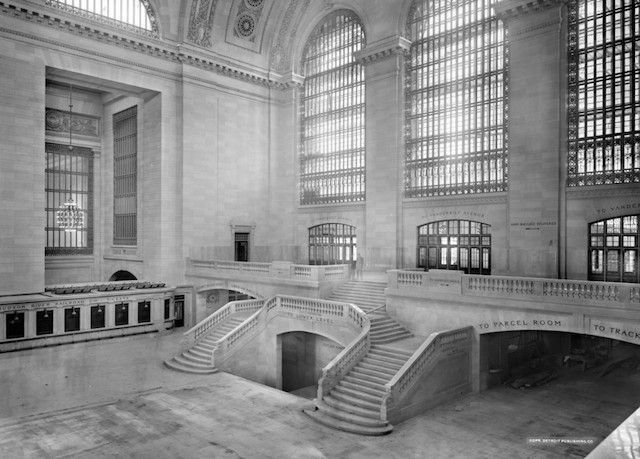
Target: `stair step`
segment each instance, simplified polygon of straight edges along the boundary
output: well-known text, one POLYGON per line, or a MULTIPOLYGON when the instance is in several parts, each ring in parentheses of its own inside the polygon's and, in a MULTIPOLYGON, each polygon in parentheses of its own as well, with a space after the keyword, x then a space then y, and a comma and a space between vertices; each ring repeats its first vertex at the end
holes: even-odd
POLYGON ((345 392, 337 391, 336 392, 335 388, 330 391, 330 396, 339 401, 353 406, 371 411, 380 412, 381 404, 380 402, 373 402, 356 397, 345 392))
POLYGON ((399 324, 395 323, 391 323, 380 325, 372 323, 371 326, 371 333, 379 333, 392 330, 405 330, 399 324))
POLYGON ((407 361, 404 357, 397 356, 399 357, 393 357, 389 355, 385 354, 378 354, 374 353, 370 350, 367 356, 373 358, 385 361, 386 362, 395 365, 399 368, 407 361))
POLYGON ((320 401, 316 404, 319 410, 339 420, 366 427, 381 427, 387 425, 388 421, 383 421, 378 417, 377 419, 369 417, 366 417, 336 408, 320 401))
POLYGON ((344 377, 340 382, 347 382, 354 386, 361 386, 363 391, 366 389, 370 389, 372 394, 384 393, 384 383, 382 383, 368 379, 358 376, 351 375, 351 373, 344 377))
POLYGON ((408 333, 408 334, 400 336, 395 336, 384 338, 380 338, 372 339, 372 342, 376 344, 388 344, 396 342, 405 339, 414 337, 412 336, 414 335, 408 333))
POLYGON ((174 359, 170 360, 165 360, 164 365, 172 369, 179 371, 188 373, 201 374, 211 374, 215 373, 219 371, 217 368, 213 367, 206 369, 201 369, 185 366, 176 361, 174 359))
POLYGON ((198 369, 206 369, 213 368, 213 366, 209 363, 210 364, 199 363, 189 359, 186 359, 181 355, 179 356, 174 357, 174 360, 184 366, 188 367, 192 367, 198 369))
POLYGON ((342 393, 350 396, 370 403, 377 404, 379 409, 382 401, 382 395, 374 395, 367 393, 365 393, 359 390, 348 387, 341 382, 332 390, 338 393, 342 393))
POLYGON ((212 362, 210 358, 200 356, 194 353, 192 349, 190 349, 185 352, 181 355, 186 359, 191 360, 197 363, 203 364, 204 365, 208 365, 212 362))
POLYGON ((403 364, 381 360, 368 355, 358 363, 368 366, 378 368, 380 372, 383 370, 394 374, 401 368, 403 364))
POLYGON ((323 398, 322 402, 332 407, 340 410, 345 411, 365 417, 380 420, 380 409, 370 409, 355 405, 351 403, 343 401, 334 397, 331 395, 327 395, 323 398))
POLYGON ((384 385, 391 379, 392 375, 377 370, 364 367, 360 366, 359 362, 349 373, 348 375, 358 376, 362 379, 370 378, 374 382, 379 382, 384 385))
POLYGON ((209 352, 198 345, 197 345, 188 350, 192 353, 202 358, 210 359, 211 357, 211 352, 209 352))
POLYGON ((375 398, 381 400, 385 393, 382 387, 378 389, 363 385, 358 382, 352 382, 354 378, 351 378, 351 381, 347 379, 350 376, 347 376, 338 383, 338 387, 349 389, 358 392, 362 396, 367 395, 375 398))
POLYGON ((396 321, 388 316, 387 315, 383 315, 383 316, 371 318, 370 320, 372 325, 383 325, 389 323, 396 323, 396 321))
POLYGON ((363 370, 374 371, 378 373, 382 374, 390 378, 394 376, 397 372, 397 369, 392 369, 388 367, 373 364, 369 362, 365 362, 363 358, 357 365, 356 368, 359 368, 363 370))
POLYGON ((387 356, 392 358, 401 359, 405 361, 414 354, 412 352, 396 349, 392 349, 387 347, 383 347, 374 344, 371 347, 369 352, 373 354, 387 356))
POLYGON ((390 433, 394 428, 389 424, 382 427, 367 427, 339 420, 320 410, 311 410, 305 409, 303 412, 320 424, 339 430, 356 434, 374 436, 384 435, 390 433))

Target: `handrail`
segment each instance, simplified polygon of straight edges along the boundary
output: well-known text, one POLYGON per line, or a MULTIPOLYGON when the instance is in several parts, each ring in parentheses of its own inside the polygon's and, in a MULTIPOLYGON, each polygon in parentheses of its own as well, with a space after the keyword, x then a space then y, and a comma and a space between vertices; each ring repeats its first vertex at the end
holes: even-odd
POLYGON ((194 268, 211 268, 222 272, 243 273, 250 275, 259 275, 268 277, 285 278, 294 279, 304 281, 334 281, 345 280, 350 277, 350 265, 346 264, 328 265, 304 265, 283 261, 276 261, 268 263, 264 262, 241 262, 222 260, 208 260, 188 259, 188 264, 194 268))
POLYGON ((351 323, 355 327, 367 330, 367 338, 370 325, 369 320, 360 308, 352 304, 312 298, 279 295, 263 301, 262 307, 235 328, 218 340, 213 351, 213 362, 220 362, 226 360, 228 353, 245 342, 244 338, 257 327, 262 328, 276 315, 280 312, 294 312, 351 323))
POLYGON ((214 327, 235 312, 255 310, 262 306, 263 300, 242 300, 228 303, 201 321, 190 329, 183 333, 182 347, 183 351, 195 345, 202 339, 207 336, 214 327))
POLYGON ((386 303, 373 309, 368 311, 366 314, 369 315, 381 309, 386 308, 386 303))
POLYGON ((432 333, 418 348, 384 387, 385 393, 382 400, 381 413, 381 418, 388 421, 387 414, 392 408, 392 404, 397 405, 423 374, 434 366, 442 355, 449 355, 461 350, 461 346, 470 345, 473 333, 473 327, 469 326, 452 330, 432 333))
POLYGON ((456 293, 464 296, 507 297, 518 299, 542 298, 546 301, 553 302, 564 302, 584 304, 584 302, 624 304, 631 303, 640 304, 640 286, 632 283, 603 282, 597 281, 522 277, 510 276, 464 274, 458 271, 447 271, 433 270, 425 272, 417 271, 389 270, 389 287, 401 290, 423 289, 437 291, 445 290, 449 293, 456 293))

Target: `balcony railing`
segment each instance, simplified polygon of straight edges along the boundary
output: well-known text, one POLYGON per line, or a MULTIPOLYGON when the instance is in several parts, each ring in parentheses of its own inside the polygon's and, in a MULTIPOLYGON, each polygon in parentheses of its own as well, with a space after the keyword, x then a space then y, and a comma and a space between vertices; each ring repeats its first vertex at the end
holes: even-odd
POLYGON ((350 266, 346 264, 332 265, 304 265, 294 264, 290 262, 276 261, 269 263, 247 262, 239 262, 223 260, 201 260, 189 259, 188 264, 189 268, 199 270, 203 269, 211 273, 216 273, 222 275, 234 275, 261 276, 273 278, 297 280, 302 281, 336 281, 345 280, 350 277, 350 266))
POLYGON ((499 297, 504 298, 540 300, 553 303, 600 304, 606 303, 622 305, 629 304, 640 304, 640 284, 600 282, 595 281, 499 276, 470 275, 457 271, 432 270, 427 272, 395 270, 388 271, 389 287, 400 292, 443 292, 465 296, 499 297))

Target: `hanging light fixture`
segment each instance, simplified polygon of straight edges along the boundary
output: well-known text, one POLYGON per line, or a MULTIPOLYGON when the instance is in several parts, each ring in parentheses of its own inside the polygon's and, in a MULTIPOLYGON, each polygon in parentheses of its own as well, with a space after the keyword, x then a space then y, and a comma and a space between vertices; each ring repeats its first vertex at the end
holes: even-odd
MULTIPOLYGON (((75 231, 84 227, 84 211, 78 207, 78 206, 71 195, 69 195, 69 199, 63 203, 59 210, 56 211, 56 220, 57 226, 67 232, 75 231)), ((73 151, 73 140, 72 136, 73 124, 73 89, 71 83, 69 86, 69 143, 68 147, 69 151, 73 151)))

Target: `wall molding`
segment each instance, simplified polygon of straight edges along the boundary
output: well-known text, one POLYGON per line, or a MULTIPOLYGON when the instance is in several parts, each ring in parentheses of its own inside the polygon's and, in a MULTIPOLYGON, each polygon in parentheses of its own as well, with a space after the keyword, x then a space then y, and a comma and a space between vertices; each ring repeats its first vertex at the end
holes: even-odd
MULTIPOLYGON (((228 62, 224 62, 190 52, 179 44, 174 45, 172 49, 163 41, 146 37, 139 37, 118 35, 112 31, 100 30, 93 25, 89 26, 85 24, 63 19, 31 9, 24 8, 5 1, 0 1, 0 13, 10 17, 62 30, 66 32, 157 58, 173 63, 194 66, 221 75, 257 85, 277 89, 289 89, 289 83, 279 78, 270 78, 267 72, 254 71, 242 68, 228 62)), ((156 72, 167 73, 156 67, 142 64, 136 61, 113 56, 77 46, 66 44, 38 35, 4 27, 0 27, 0 32, 19 36, 32 40, 82 52, 98 57, 122 63, 128 66, 142 68, 156 72)))
POLYGON ((497 17, 503 20, 538 12, 564 4, 566 0, 504 0, 494 5, 497 17))
POLYGON ((411 41, 401 36, 398 35, 386 38, 367 45, 364 49, 355 53, 355 60, 364 65, 372 63, 398 55, 404 55, 410 51, 411 41))
POLYGON ((403 207, 407 209, 435 207, 458 206, 494 204, 507 204, 508 196, 508 192, 496 192, 494 193, 484 193, 461 195, 441 196, 418 198, 405 198, 403 201, 403 207))

